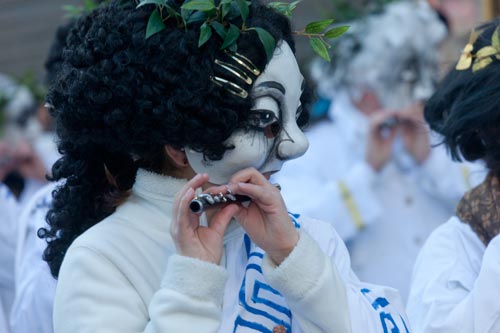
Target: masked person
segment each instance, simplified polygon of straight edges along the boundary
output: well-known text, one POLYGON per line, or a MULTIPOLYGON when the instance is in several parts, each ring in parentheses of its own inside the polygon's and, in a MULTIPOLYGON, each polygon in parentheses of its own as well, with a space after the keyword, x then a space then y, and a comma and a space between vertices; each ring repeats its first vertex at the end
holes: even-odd
POLYGON ((425 108, 425 117, 432 129, 443 135, 443 141, 455 159, 471 161, 484 160, 490 172, 482 183, 465 194, 458 204, 455 215, 431 234, 419 254, 414 270, 408 306, 409 314, 417 332, 463 333, 500 332, 500 313, 498 281, 500 277, 500 262, 498 256, 500 249, 499 201, 500 189, 499 179, 500 143, 498 133, 500 104, 498 83, 500 76, 500 20, 498 18, 475 29, 455 69, 448 74, 425 108))
MULTIPOLYGON (((230 51, 221 50, 223 41, 215 34, 200 46, 200 28, 208 21, 197 19, 190 23, 175 20, 185 2, 169 1, 162 14, 154 4, 137 7, 136 1, 116 1, 93 12, 79 21, 68 37, 65 58, 58 82, 49 92, 48 99, 53 108, 62 156, 53 169, 54 178, 65 182, 56 191, 47 217, 50 227, 39 232, 49 241, 44 256, 58 281, 54 305, 54 331, 59 332, 112 331, 124 332, 379 332, 385 327, 397 327, 403 332, 408 324, 397 292, 392 289, 361 283, 351 270, 347 250, 331 226, 322 222, 288 214, 279 190, 267 180, 286 161, 301 155, 307 148, 307 140, 300 128, 307 116, 303 95, 304 81, 295 59, 289 19, 256 0, 248 4, 248 15, 243 23, 240 14, 215 18, 211 21, 243 28, 230 51), (202 190, 212 198, 228 202, 201 215, 194 214, 188 206, 202 190), (147 26, 152 14, 163 18, 164 28, 146 39, 147 26), (264 29, 277 43, 269 59, 259 37, 264 29), (238 196, 249 197, 244 203, 232 202, 238 196)), ((228 11, 238 9, 237 3, 226 2, 217 5, 229 4, 228 11)))
POLYGON ((332 223, 348 246, 354 270, 362 280, 388 285, 397 288, 403 297, 407 296, 413 263, 424 240, 450 213, 472 179, 466 174, 481 175, 449 162, 444 149, 431 149, 431 139, 422 116, 422 104, 432 93, 437 72, 437 46, 447 32, 436 14, 425 2, 398 2, 387 6, 384 12, 374 15, 354 24, 347 35, 337 42, 332 66, 316 66, 313 70, 320 94, 331 100, 327 119, 316 124, 307 131, 310 147, 305 156, 286 164, 276 179, 283 187, 283 197, 294 211, 332 223))

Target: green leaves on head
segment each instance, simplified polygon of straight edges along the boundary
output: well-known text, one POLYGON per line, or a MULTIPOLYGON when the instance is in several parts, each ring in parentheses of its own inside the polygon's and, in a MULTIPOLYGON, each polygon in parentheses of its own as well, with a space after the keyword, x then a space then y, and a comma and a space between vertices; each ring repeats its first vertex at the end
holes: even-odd
MULTIPOLYGON (((178 26, 186 29, 189 24, 195 23, 200 24, 200 34, 198 40, 198 47, 202 47, 215 35, 221 38, 221 49, 229 49, 235 51, 237 47, 237 42, 241 34, 253 31, 258 35, 259 40, 264 48, 268 62, 272 58, 277 41, 268 31, 261 27, 247 27, 246 22, 250 14, 251 1, 245 0, 185 0, 180 7, 180 13, 168 5, 168 0, 141 0, 137 7, 152 4, 156 6, 149 19, 146 31, 146 39, 167 28, 165 22, 173 17, 176 21, 178 26), (241 16, 241 27, 237 26, 234 21, 241 16)), ((293 33, 310 38, 310 45, 314 52, 324 59, 330 61, 328 50, 330 46, 328 39, 337 38, 347 31, 348 26, 329 27, 334 23, 333 19, 327 19, 309 23, 304 30, 293 33)), ((292 12, 302 0, 290 2, 270 2, 267 6, 284 15, 291 17, 292 12)))
POLYGON ((313 51, 322 58, 330 63, 331 59, 328 50, 331 46, 328 40, 331 39, 337 38, 344 34, 349 28, 349 26, 339 26, 328 29, 333 24, 334 20, 332 18, 323 20, 312 22, 307 25, 303 31, 294 32, 299 35, 303 35, 309 38, 309 43, 313 51))
POLYGON ((335 27, 329 30, 325 33, 325 37, 330 39, 337 38, 343 35, 349 28, 349 26, 337 26, 339 27, 335 27))
POLYGON ((325 19, 327 20, 323 20, 309 23, 306 27, 305 30, 306 33, 320 33, 322 32, 334 22, 334 20, 332 19, 325 19))
POLYGON ((200 47, 203 45, 210 39, 212 35, 212 31, 211 27, 206 23, 208 22, 204 22, 200 28, 200 35, 198 43, 198 47, 200 47))
POLYGON ((231 23, 228 29, 227 29, 223 44, 222 43, 221 50, 222 50, 227 48, 233 45, 236 45, 236 43, 240 35, 240 29, 231 23))
POLYGON ((331 61, 331 59, 328 52, 329 45, 324 41, 322 39, 318 38, 314 37, 316 38, 310 38, 309 42, 312 49, 315 53, 325 60, 329 62, 331 61))
POLYGON ((186 0, 182 6, 181 5, 181 9, 186 10, 200 11, 205 12, 210 11, 216 9, 215 5, 214 0, 186 0))
POLYGON ((147 39, 157 33, 165 29, 166 27, 161 17, 160 12, 157 7, 155 9, 150 16, 149 19, 146 30, 146 39, 147 39))
POLYGON ((278 12, 290 18, 292 17, 292 12, 301 1, 302 0, 297 0, 299 1, 294 1, 290 3, 284 2, 272 2, 268 3, 268 7, 272 8, 278 12))
POLYGON ((259 39, 264 47, 268 62, 272 58, 276 45, 276 41, 274 38, 269 32, 262 28, 258 27, 257 27, 247 29, 248 31, 255 30, 258 35, 259 39))

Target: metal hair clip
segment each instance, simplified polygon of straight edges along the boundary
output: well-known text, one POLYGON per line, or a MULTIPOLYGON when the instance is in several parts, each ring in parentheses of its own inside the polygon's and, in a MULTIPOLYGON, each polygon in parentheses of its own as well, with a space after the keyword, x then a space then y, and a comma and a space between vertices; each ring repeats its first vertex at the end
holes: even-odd
POLYGON ((242 86, 238 84, 239 80, 243 81, 246 85, 251 85, 253 82, 251 75, 256 76, 260 75, 260 70, 246 57, 238 53, 226 50, 225 52, 228 57, 234 61, 234 64, 216 59, 214 60, 215 64, 237 79, 233 81, 217 76, 209 77, 213 82, 219 86, 224 88, 232 94, 245 99, 248 97, 248 92, 242 86))
POLYGON ((247 84, 250 85, 254 82, 253 81, 247 74, 242 71, 240 71, 237 67, 226 62, 221 61, 217 59, 215 59, 215 64, 219 65, 222 68, 239 78, 247 84))
POLYGON ((226 50, 226 54, 227 54, 237 63, 253 74, 253 75, 258 76, 261 74, 260 70, 255 66, 251 60, 241 54, 240 54, 236 52, 232 52, 228 50, 226 50))
POLYGON ((211 76, 210 78, 212 82, 225 89, 232 94, 242 98, 244 99, 248 97, 248 92, 244 89, 238 85, 232 82, 222 78, 215 76, 211 76))
MULTIPOLYGON (((198 214, 202 214, 205 210, 210 208, 214 208, 222 204, 227 203, 237 202, 242 203, 251 201, 250 197, 243 195, 236 195, 231 192, 229 187, 226 194, 219 193, 217 194, 201 194, 192 199, 189 205, 191 212, 198 214)), ((278 184, 272 184, 279 190, 281 190, 281 186, 278 184)))

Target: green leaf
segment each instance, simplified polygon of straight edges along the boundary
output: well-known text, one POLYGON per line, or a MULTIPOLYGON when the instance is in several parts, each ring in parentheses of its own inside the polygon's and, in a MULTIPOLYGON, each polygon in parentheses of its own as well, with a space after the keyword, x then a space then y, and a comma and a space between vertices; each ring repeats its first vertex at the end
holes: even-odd
POLYGON ((291 3, 283 2, 269 2, 267 6, 277 11, 282 14, 287 16, 290 17, 292 16, 292 12, 301 1, 302 0, 298 0, 291 3))
POLYGON ((228 29, 223 43, 221 47, 221 50, 225 49, 234 44, 235 44, 240 35, 240 29, 231 23, 229 28, 230 29, 228 29))
POLYGON ((206 21, 208 17, 207 12, 197 11, 193 11, 191 15, 190 14, 186 21, 188 24, 196 22, 199 22, 206 21))
POLYGON ((193 0, 189 2, 185 2, 181 7, 181 9, 188 10, 189 10, 210 11, 217 8, 216 7, 214 1, 215 0, 193 0))
POLYGON ((136 8, 138 8, 144 5, 148 4, 165 5, 166 5, 166 0, 141 0, 139 4, 138 4, 136 8))
POLYGON ((269 61, 270 61, 273 55, 276 46, 276 42, 274 38, 269 32, 262 28, 256 27, 247 29, 248 30, 254 30, 257 32, 259 39, 263 45, 266 53, 267 59, 269 61))
POLYGON ((214 28, 214 29, 219 36, 224 40, 225 40, 226 34, 226 30, 224 26, 219 22, 215 21, 214 21, 209 24, 214 28))
POLYGON ((310 45, 314 52, 327 61, 330 62, 330 57, 326 46, 323 41, 319 38, 311 38, 310 41, 310 45))
POLYGON ((325 33, 325 37, 330 39, 339 37, 340 36, 344 34, 349 28, 349 26, 339 26, 330 30, 325 33))
POLYGON ((221 2, 221 6, 222 18, 223 19, 230 13, 231 9, 231 4, 224 3, 223 5, 221 2))
POLYGON ((325 19, 327 20, 322 20, 314 22, 308 23, 305 29, 305 33, 310 33, 315 34, 323 32, 324 30, 334 22, 334 19, 325 19))
POLYGON ((246 22, 247 17, 248 19, 249 11, 249 4, 244 0, 236 0, 236 3, 239 9, 243 22, 246 22))
POLYGON ((165 29, 166 27, 163 21, 159 12, 158 8, 155 8, 155 9, 150 16, 147 26, 146 31, 146 39, 147 39, 153 35, 165 29))
POLYGON ((206 22, 202 24, 200 28, 200 35, 198 43, 198 47, 200 47, 203 45, 211 38, 212 34, 212 30, 210 26, 206 22))

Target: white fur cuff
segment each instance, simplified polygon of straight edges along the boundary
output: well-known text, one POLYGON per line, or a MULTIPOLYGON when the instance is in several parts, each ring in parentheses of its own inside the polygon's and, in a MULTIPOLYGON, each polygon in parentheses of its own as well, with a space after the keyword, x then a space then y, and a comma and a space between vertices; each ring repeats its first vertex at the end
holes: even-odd
POLYGON ((223 267, 196 259, 175 254, 171 256, 168 261, 167 268, 162 283, 162 287, 171 289, 191 297, 203 300, 212 301, 221 304, 227 277, 227 272, 223 267))
POLYGON ((277 289, 287 298, 298 300, 303 298, 318 285, 318 280, 322 278, 323 273, 325 269, 325 255, 313 239, 301 228, 299 241, 296 246, 287 258, 277 267, 267 254, 264 258, 262 267, 264 276, 270 285, 277 289))

